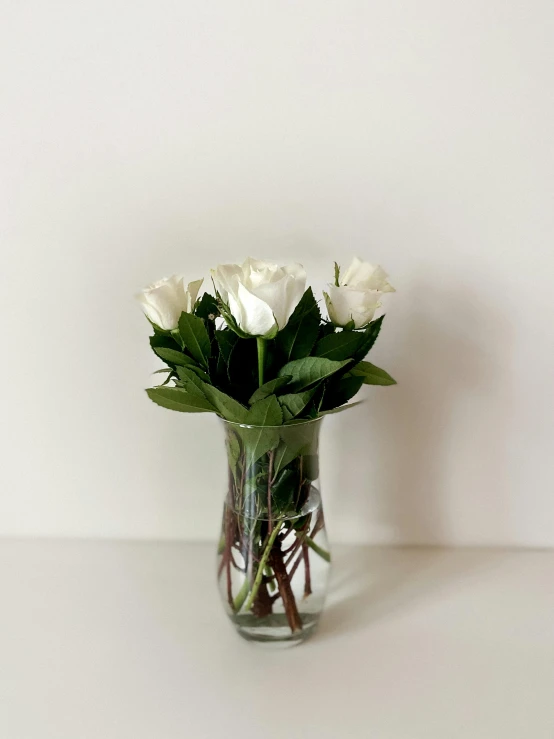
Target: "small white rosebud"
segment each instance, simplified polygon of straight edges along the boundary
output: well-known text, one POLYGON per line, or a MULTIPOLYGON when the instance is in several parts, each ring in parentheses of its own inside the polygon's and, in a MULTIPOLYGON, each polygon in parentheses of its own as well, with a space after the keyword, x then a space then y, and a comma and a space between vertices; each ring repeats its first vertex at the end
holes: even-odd
POLYGON ((336 326, 344 326, 354 320, 354 328, 361 328, 365 326, 373 319, 375 312, 380 305, 380 299, 384 292, 394 292, 394 288, 388 282, 386 272, 379 266, 374 266, 355 257, 343 276, 339 276, 338 284, 329 284, 329 293, 324 293, 330 319, 336 326))
POLYGON ((136 296, 148 318, 156 325, 165 330, 172 330, 176 328, 182 312, 192 312, 203 280, 199 280, 189 283, 185 290, 183 277, 175 275, 168 278, 164 278, 149 286, 136 296))

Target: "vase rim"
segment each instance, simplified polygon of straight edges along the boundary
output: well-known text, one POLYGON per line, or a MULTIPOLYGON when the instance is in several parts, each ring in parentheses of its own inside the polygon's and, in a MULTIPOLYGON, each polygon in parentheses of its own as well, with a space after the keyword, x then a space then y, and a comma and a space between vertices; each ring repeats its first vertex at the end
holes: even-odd
POLYGON ((236 427, 251 429, 290 429, 295 427, 318 423, 324 420, 325 416, 319 416, 316 418, 303 420, 292 423, 277 425, 260 425, 235 422, 219 417, 223 424, 236 427))

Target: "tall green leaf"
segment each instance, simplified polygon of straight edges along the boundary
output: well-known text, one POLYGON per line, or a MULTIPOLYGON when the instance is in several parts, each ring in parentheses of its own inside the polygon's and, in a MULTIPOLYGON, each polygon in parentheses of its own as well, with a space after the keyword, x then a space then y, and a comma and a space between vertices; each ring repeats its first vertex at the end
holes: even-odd
POLYGON ((185 388, 188 392, 199 397, 206 397, 203 391, 203 383, 194 370, 188 367, 177 367, 177 373, 185 388))
POLYGON ((364 334, 353 331, 342 331, 342 332, 331 334, 323 338, 317 343, 313 352, 313 356, 325 357, 337 361, 348 359, 354 356, 364 338, 364 334))
POLYGON ((175 349, 163 347, 155 347, 154 352, 167 363, 177 366, 183 366, 195 363, 190 357, 175 349))
MULTIPOLYGON (((157 331, 155 325, 154 327, 155 334, 149 337, 149 341, 152 349, 156 354, 162 358, 158 351, 161 349, 169 349, 178 353, 181 354, 181 348, 178 342, 173 338, 169 332, 165 332, 161 333, 157 331)), ((173 365, 174 362, 164 359, 167 364, 173 365)))
POLYGON ((300 393, 292 393, 283 395, 278 398, 278 402, 280 403, 283 413, 283 418, 286 423, 300 414, 313 397, 315 389, 311 389, 300 393))
POLYGON ((239 439, 236 433, 228 428, 226 438, 226 445, 229 465, 235 482, 239 481, 240 466, 239 464, 241 452, 241 447, 239 439))
POLYGON ((248 412, 245 423, 258 426, 278 426, 282 424, 283 420, 283 414, 278 401, 275 395, 270 396, 254 403, 248 412))
POLYGON ((304 422, 297 425, 285 426, 281 434, 281 440, 275 452, 274 461, 274 476, 276 476, 282 469, 299 456, 309 454, 317 454, 318 424, 304 422))
POLYGON ((249 428, 239 427, 237 430, 242 439, 246 457, 246 466, 249 467, 254 464, 267 453, 275 448, 279 442, 279 431, 274 427, 282 425, 283 415, 276 397, 272 395, 253 404, 246 418, 246 423, 257 428, 249 428))
POLYGON ((206 398, 201 398, 188 392, 184 389, 163 387, 146 389, 146 391, 152 401, 163 407, 173 410, 183 412, 213 412, 215 409, 206 398))
POLYGON ((361 400, 356 402, 343 405, 339 407, 324 411, 320 412, 320 416, 324 416, 333 414, 338 413, 356 406, 361 404, 365 401, 361 400))
POLYGON ((286 375, 274 379, 267 382, 258 388, 253 394, 248 402, 252 405, 275 393, 279 388, 287 384, 292 377, 286 375))
POLYGON ((363 383, 363 377, 350 375, 350 373, 338 378, 334 378, 328 382, 323 396, 323 400, 321 410, 326 411, 341 406, 357 394, 363 383))
POLYGON ((294 360, 288 363, 280 369, 278 375, 281 376, 290 375, 292 379, 289 386, 292 392, 298 392, 308 387, 313 384, 322 380, 338 371, 347 364, 349 360, 341 361, 335 361, 320 357, 304 357, 306 358, 294 360))
MULTIPOLYGON (((244 469, 246 472, 246 490, 250 488, 253 493, 261 475, 265 474, 267 477, 268 467, 268 460, 262 459, 266 454, 276 448, 279 442, 279 429, 272 426, 236 426, 234 430, 240 438, 245 460, 244 469)), ((260 402, 265 404, 267 399, 260 402)))
POLYGON ((199 377, 199 379, 206 383, 210 384, 210 378, 207 373, 195 364, 187 364, 186 367, 199 377))
POLYGON ((395 380, 384 370, 367 361, 362 361, 352 368, 351 374, 362 377, 365 384, 372 385, 388 386, 397 384, 395 380))
POLYGON ((320 340, 323 338, 336 332, 336 327, 330 322, 325 322, 320 325, 319 329, 318 336, 320 340))
POLYGON ((200 318, 189 313, 183 312, 179 320, 179 333, 184 343, 185 348, 198 363, 207 368, 210 355, 210 341, 208 333, 203 320, 200 318))
POLYGON ((248 467, 252 466, 266 454, 276 448, 279 442, 279 434, 278 430, 272 427, 262 427, 251 429, 245 429, 239 426, 239 432, 243 441, 243 445, 245 449, 246 465, 248 467))
POLYGON ((179 377, 184 383, 189 383, 194 384, 198 388, 202 390, 203 385, 202 381, 195 371, 191 366, 186 367, 177 367, 176 370, 179 377))
POLYGON ((228 329, 224 330, 216 330, 215 334, 220 350, 220 352, 226 364, 229 362, 231 351, 238 342, 240 340, 236 333, 228 329))
POLYGON ((203 382, 203 390, 206 397, 221 416, 227 420, 237 423, 246 423, 246 419, 248 411, 244 406, 234 399, 211 385, 203 382))
POLYGON ((281 440, 276 450, 274 460, 274 475, 276 478, 280 471, 301 454, 305 445, 295 446, 290 443, 285 443, 281 440))
POLYGON ((275 339, 276 346, 287 361, 306 357, 310 352, 317 338, 321 318, 319 309, 311 288, 308 288, 302 297, 285 328, 278 333, 275 339))
POLYGON ((378 336, 385 316, 383 315, 368 325, 362 335, 362 340, 356 352, 353 356, 353 359, 357 362, 362 361, 374 344, 378 336))

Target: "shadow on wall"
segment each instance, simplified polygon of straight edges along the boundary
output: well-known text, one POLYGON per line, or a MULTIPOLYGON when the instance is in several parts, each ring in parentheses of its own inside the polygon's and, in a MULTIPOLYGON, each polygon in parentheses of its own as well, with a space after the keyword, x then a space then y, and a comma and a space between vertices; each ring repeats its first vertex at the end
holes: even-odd
MULTIPOLYGON (((506 319, 495 316, 468 288, 441 289, 416 280, 404 293, 401 325, 388 345, 392 352, 383 364, 400 383, 394 388, 370 388, 370 401, 359 408, 355 422, 348 421, 348 412, 340 416, 340 427, 331 433, 338 457, 334 488, 341 492, 334 518, 360 522, 358 532, 373 543, 428 544, 499 544, 513 536, 509 502, 508 443, 512 391, 510 374, 511 346, 506 319)), ((484 568, 496 567, 503 553, 469 550, 456 559, 451 552, 422 549, 409 551, 360 548, 339 551, 334 564, 329 608, 322 623, 321 637, 349 629, 359 628, 464 580, 484 568)))
POLYGON ((382 363, 400 383, 393 388, 370 388, 369 401, 356 412, 355 422, 349 422, 348 414, 340 415, 340 430, 332 432, 342 479, 334 481, 336 490, 342 490, 339 510, 335 514, 339 521, 346 506, 349 521, 357 515, 376 543, 496 545, 511 537, 507 443, 513 395, 510 376, 511 346, 507 318, 496 316, 471 289, 457 283, 450 289, 414 279, 408 290, 404 288, 394 328, 393 345, 388 342, 388 358, 382 363))

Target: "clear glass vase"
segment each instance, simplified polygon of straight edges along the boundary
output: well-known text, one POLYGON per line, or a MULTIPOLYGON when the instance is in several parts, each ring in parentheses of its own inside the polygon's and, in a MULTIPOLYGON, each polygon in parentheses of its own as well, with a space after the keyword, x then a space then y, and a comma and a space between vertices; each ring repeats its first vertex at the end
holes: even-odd
POLYGON ((224 507, 221 535, 218 550, 218 582, 223 603, 230 618, 240 635, 247 640, 285 646, 299 643, 313 633, 323 608, 326 593, 330 558, 318 481, 319 473, 318 441, 322 418, 278 427, 248 426, 224 421, 228 459, 228 490, 224 507))

